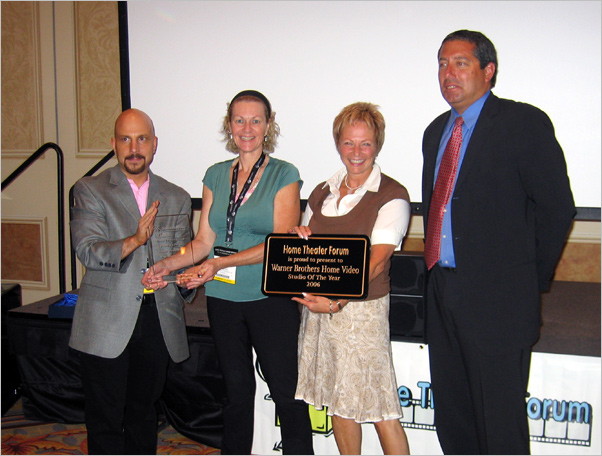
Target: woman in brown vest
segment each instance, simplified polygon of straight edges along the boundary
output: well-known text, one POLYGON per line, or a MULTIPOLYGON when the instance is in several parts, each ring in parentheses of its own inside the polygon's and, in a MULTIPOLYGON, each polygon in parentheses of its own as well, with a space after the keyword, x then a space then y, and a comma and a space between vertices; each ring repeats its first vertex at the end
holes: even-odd
POLYGON ((409 196, 405 188, 396 181, 382 173, 375 160, 383 145, 385 121, 375 104, 359 102, 345 107, 334 120, 333 133, 336 146, 344 167, 326 181, 318 185, 310 195, 301 225, 291 230, 306 240, 312 233, 366 235, 370 237, 371 245, 368 295, 365 301, 330 300, 326 297, 305 293, 303 298, 292 298, 304 305, 299 340, 299 375, 296 397, 319 408, 326 406, 331 416, 336 443, 341 454, 361 454, 361 423, 374 422, 384 454, 410 454, 407 438, 399 420, 403 416, 398 398, 395 374, 392 360, 388 321, 390 281, 389 277, 390 259, 395 249, 400 245, 408 226, 410 214, 409 196))

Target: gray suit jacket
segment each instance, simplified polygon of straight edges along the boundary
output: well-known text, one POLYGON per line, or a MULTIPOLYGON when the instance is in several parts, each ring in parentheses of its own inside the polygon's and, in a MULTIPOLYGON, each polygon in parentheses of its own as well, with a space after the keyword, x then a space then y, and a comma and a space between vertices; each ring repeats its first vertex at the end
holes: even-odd
MULTIPOLYGON (((143 294, 141 279, 146 267, 149 255, 157 261, 179 251, 191 238, 191 200, 189 194, 182 189, 151 172, 148 199, 149 206, 155 200, 161 201, 151 240, 124 259, 120 259, 123 240, 136 232, 138 222, 141 216, 130 185, 121 168, 117 165, 96 176, 82 178, 74 187, 75 204, 71 209, 71 225, 72 245, 79 259, 86 269, 81 285, 73 321, 69 345, 76 350, 106 358, 115 358, 121 354, 129 341, 136 323, 143 294), (165 216, 171 214, 184 214, 180 216, 165 216)), ((166 288, 156 291, 155 295, 159 318, 165 342, 171 358, 176 362, 184 361, 189 355, 183 308, 185 301, 176 285, 171 283, 166 288)))

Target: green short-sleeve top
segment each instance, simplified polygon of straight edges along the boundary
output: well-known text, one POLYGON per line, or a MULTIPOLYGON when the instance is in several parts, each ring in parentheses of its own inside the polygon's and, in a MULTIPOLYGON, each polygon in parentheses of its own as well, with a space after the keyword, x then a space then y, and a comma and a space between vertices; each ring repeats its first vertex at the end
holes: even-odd
MULTIPOLYGON (((265 242, 265 237, 273 232, 274 208, 275 196, 280 189, 294 182, 298 182, 301 188, 302 181, 296 167, 288 162, 271 157, 257 186, 245 203, 241 205, 236 214, 232 244, 227 247, 241 251, 265 242)), ((216 236, 215 246, 225 246, 226 226, 226 213, 229 202, 230 190, 230 169, 234 160, 229 160, 212 165, 206 173, 202 183, 213 192, 213 201, 209 214, 209 223, 216 236)), ((232 301, 251 301, 267 298, 261 291, 262 263, 236 267, 236 284, 230 284, 215 280, 205 283, 206 295, 232 301)), ((213 258, 214 252, 212 248, 209 258, 213 258)))

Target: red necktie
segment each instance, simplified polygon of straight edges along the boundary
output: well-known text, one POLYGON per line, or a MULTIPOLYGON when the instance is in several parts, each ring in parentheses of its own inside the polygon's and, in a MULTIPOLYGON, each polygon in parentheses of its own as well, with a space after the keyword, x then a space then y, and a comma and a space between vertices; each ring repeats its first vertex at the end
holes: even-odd
POLYGON ((425 259, 426 265, 429 270, 436 264, 440 257, 441 236, 442 224, 446 206, 449 200, 457 173, 459 152, 460 152, 462 141, 462 131, 463 117, 456 118, 452 134, 446 146, 439 168, 439 170, 433 193, 429 210, 425 246, 425 259))

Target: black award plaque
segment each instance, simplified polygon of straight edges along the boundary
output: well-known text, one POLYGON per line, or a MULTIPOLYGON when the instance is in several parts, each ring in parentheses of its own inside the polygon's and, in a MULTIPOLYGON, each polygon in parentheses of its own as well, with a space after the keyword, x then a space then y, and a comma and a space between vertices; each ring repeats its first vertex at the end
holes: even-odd
POLYGON ((368 293, 370 242, 368 237, 363 235, 311 235, 307 241, 294 234, 272 234, 267 236, 265 241, 262 283, 262 292, 267 295, 300 295, 303 291, 322 296, 350 299, 364 299, 368 293))

